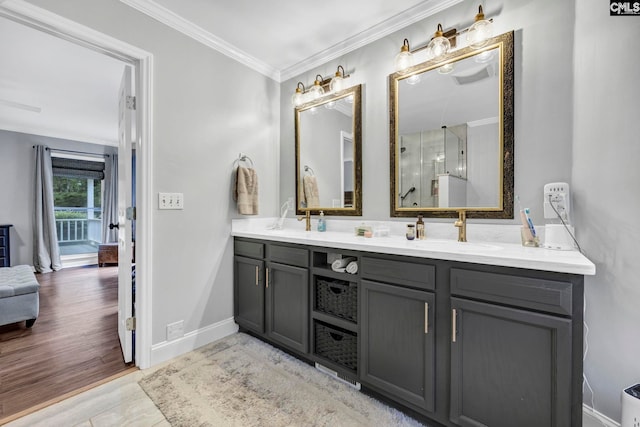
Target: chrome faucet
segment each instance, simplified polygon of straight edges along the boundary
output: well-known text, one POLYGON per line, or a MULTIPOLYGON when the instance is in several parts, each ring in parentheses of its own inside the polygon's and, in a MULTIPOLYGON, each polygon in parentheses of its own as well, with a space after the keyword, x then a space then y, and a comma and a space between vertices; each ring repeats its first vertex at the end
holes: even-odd
POLYGON ((306 210, 305 215, 305 216, 298 217, 298 221, 302 221, 304 219, 306 220, 305 225, 305 231, 311 231, 311 217, 310 210, 306 210))
POLYGON ((461 242, 466 242, 466 211, 462 210, 460 210, 458 220, 455 221, 454 224, 455 227, 458 227, 458 241, 461 242))

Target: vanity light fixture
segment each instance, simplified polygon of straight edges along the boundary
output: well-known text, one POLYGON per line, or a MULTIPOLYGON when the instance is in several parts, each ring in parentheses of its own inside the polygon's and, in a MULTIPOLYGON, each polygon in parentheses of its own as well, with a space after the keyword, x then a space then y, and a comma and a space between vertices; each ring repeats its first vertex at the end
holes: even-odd
POLYGON ((407 38, 405 38, 402 46, 400 52, 396 56, 394 60, 394 67, 396 71, 401 71, 412 66, 414 61, 412 52, 410 50, 409 42, 407 38))
MULTIPOLYGON (((439 23, 433 37, 428 44, 411 50, 409 45, 409 41, 405 38, 400 51, 396 56, 394 60, 394 67, 397 72, 402 71, 414 65, 413 54, 425 49, 428 51, 429 59, 438 59, 446 54, 457 45, 457 37, 467 32, 466 40, 471 48, 478 49, 485 46, 488 41, 493 35, 493 19, 486 19, 481 4, 477 15, 476 13, 474 24, 458 32, 455 28, 444 31, 441 24, 439 23)), ((444 73, 452 71, 446 64, 440 72, 444 73)))
POLYGON ((451 44, 448 39, 443 34, 442 24, 438 24, 437 30, 434 34, 434 36, 427 46, 427 50, 430 57, 435 59, 439 58, 448 53, 451 48, 451 44))
POLYGON ((321 75, 317 74, 315 79, 314 84, 309 90, 308 92, 309 96, 309 100, 314 100, 320 97, 324 94, 324 90, 322 87, 322 83, 323 79, 321 75))
POLYGON ((303 83, 298 81, 296 89, 291 101, 293 106, 296 107, 304 103, 304 97, 305 91, 306 91, 303 83), (302 91, 300 88, 302 85, 302 91))
POLYGON ((493 25, 491 20, 486 20, 483 11, 482 5, 480 5, 478 13, 475 17, 475 21, 468 30, 466 38, 469 45, 470 46, 477 49, 482 47, 487 44, 488 39, 492 37, 493 33, 493 25))

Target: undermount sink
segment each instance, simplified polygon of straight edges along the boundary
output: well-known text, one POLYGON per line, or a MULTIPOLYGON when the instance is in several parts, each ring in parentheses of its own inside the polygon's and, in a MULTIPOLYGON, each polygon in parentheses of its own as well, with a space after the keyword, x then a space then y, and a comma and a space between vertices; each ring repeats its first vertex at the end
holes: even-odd
POLYGON ((501 250, 502 247, 495 245, 485 243, 469 242, 461 242, 449 240, 421 240, 415 241, 416 246, 426 249, 430 249, 437 250, 455 252, 471 252, 494 251, 501 250))

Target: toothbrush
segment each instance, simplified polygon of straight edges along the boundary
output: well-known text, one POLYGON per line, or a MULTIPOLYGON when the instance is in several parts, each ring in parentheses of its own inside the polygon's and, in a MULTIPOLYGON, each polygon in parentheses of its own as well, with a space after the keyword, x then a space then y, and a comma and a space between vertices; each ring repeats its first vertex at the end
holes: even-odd
POLYGON ((536 237, 536 233, 534 225, 530 217, 530 212, 529 208, 525 208, 524 211, 525 216, 527 221, 528 226, 534 238, 536 237))

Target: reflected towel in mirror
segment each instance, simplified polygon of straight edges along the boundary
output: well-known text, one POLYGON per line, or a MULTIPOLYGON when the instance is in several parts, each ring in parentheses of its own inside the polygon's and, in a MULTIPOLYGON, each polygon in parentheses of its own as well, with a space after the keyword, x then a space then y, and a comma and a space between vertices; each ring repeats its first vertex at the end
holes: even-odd
POLYGON ((319 194, 316 177, 311 175, 305 175, 303 178, 303 182, 304 200, 306 203, 306 207, 316 207, 320 206, 319 198, 319 194))
POLYGON ((258 215, 258 179, 255 169, 239 166, 236 171, 236 180, 234 188, 234 199, 237 203, 237 208, 239 213, 245 215, 258 215))

